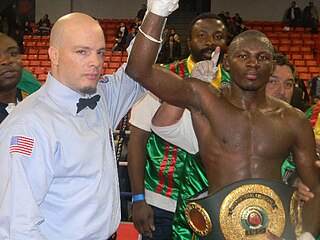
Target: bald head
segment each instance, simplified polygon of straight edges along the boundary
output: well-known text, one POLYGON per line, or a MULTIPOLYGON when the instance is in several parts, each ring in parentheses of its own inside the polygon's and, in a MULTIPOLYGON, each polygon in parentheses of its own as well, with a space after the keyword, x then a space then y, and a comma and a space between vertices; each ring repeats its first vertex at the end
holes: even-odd
POLYGON ((89 29, 103 35, 103 32, 98 22, 90 16, 82 13, 70 13, 58 19, 54 25, 51 31, 50 40, 50 46, 52 46, 58 48, 65 40, 68 41, 71 34, 72 35, 76 35, 80 33, 89 29))
POLYGON ((104 60, 103 58, 105 51, 105 41, 104 34, 98 22, 88 15, 80 13, 71 13, 60 18, 54 25, 51 32, 50 45, 48 52, 51 60, 51 70, 50 72, 53 77, 69 88, 83 95, 95 93, 97 84, 99 80, 104 60))

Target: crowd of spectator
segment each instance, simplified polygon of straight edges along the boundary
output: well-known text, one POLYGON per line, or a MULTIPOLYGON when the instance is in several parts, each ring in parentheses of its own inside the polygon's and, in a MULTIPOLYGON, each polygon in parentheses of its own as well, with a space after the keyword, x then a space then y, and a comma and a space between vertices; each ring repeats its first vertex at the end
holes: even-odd
POLYGON ((17 7, 16 3, 12 3, 0 13, 0 32, 5 32, 3 26, 3 20, 5 19, 7 25, 7 29, 6 34, 14 39, 18 44, 21 53, 24 53, 23 38, 24 35, 32 35, 49 36, 51 29, 51 23, 48 17, 48 13, 43 15, 35 26, 31 26, 30 20, 26 19, 22 22, 20 20, 16 15, 17 7))
POLYGON ((290 27, 304 27, 309 28, 311 29, 311 33, 318 33, 317 28, 317 24, 319 20, 319 16, 317 7, 314 5, 313 1, 309 1, 309 5, 306 6, 302 11, 295 1, 292 1, 290 7, 285 11, 285 15, 284 20, 290 24, 290 27))
MULTIPOLYGON (((16 40, 22 54, 24 52, 23 39, 23 35, 42 35, 40 36, 50 35, 52 24, 50 21, 48 14, 44 14, 34 26, 27 19, 23 22, 17 21, 16 13, 17 5, 14 3, 8 6, 0 15, 0 32, 4 32, 3 25, 4 19, 8 25, 7 34, 16 40)), ((297 5, 296 1, 292 1, 290 7, 285 10, 284 21, 289 24, 290 27, 303 27, 310 28, 312 33, 317 33, 317 24, 319 19, 318 10, 313 1, 309 1, 308 5, 303 8, 303 10, 297 5)), ((183 58, 188 54, 188 48, 182 53, 180 36, 176 31, 174 27, 170 28, 165 28, 162 37, 163 41, 161 50, 157 62, 165 64, 181 60, 183 58)), ((119 27, 116 31, 114 46, 112 47, 112 51, 124 51, 138 32, 147 9, 146 4, 142 4, 131 24, 121 23, 119 27)), ((221 11, 218 15, 224 22, 228 28, 228 40, 229 42, 240 33, 247 30, 243 20, 239 13, 235 13, 233 17, 229 11, 221 11)), ((320 76, 315 76, 311 79, 310 79, 307 87, 302 83, 305 81, 297 81, 297 86, 303 89, 304 93, 303 96, 308 98, 304 100, 307 103, 314 103, 313 98, 320 95, 320 88, 316 85, 320 86, 320 76), (308 99, 309 96, 308 92, 310 92, 310 100, 308 99)), ((182 1, 182 10, 188 10, 192 5, 192 1, 182 1)))

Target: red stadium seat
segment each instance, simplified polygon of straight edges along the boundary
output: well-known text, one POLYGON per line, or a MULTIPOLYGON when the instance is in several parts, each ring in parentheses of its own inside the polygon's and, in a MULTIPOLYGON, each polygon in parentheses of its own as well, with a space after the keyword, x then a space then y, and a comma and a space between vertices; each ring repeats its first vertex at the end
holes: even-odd
POLYGON ((48 60, 49 58, 50 57, 46 54, 39 54, 38 56, 38 60, 48 60))
POLYGON ((293 60, 303 60, 303 58, 301 54, 293 54, 291 58, 293 60))
POLYGON ((116 69, 112 69, 108 68, 107 70, 106 68, 105 74, 110 74, 108 75, 115 73, 116 71, 116 69))
POLYGON ((306 62, 306 66, 311 67, 316 67, 317 66, 317 62, 314 60, 307 60, 306 62))
POLYGON ((39 75, 40 74, 46 74, 47 72, 46 68, 44 67, 35 67, 33 73, 34 71, 34 73, 39 75))
POLYGON ((110 61, 113 62, 119 62, 117 63, 121 62, 121 56, 111 56, 110 61))
POLYGON ((118 62, 110 62, 109 64, 109 68, 118 69, 120 67, 120 63, 118 62))
POLYGON ((301 79, 306 81, 307 80, 311 79, 311 74, 309 73, 300 73, 299 76, 301 79))
POLYGON ((28 60, 37 60, 38 59, 38 55, 36 54, 28 54, 27 59, 28 60))
POLYGON ((27 60, 27 54, 20 54, 21 61, 22 60, 27 60))
POLYGON ((298 73, 309 73, 309 71, 308 67, 302 66, 297 66, 296 69, 298 73))
POLYGON ((303 44, 303 40, 301 39, 292 39, 292 44, 295 46, 302 46, 303 44))
POLYGON ((40 61, 40 65, 39 66, 43 67, 47 67, 48 68, 49 67, 50 69, 51 65, 51 61, 49 60, 47 61, 40 61))
POLYGON ((122 51, 115 51, 111 54, 114 56, 122 56, 122 51))
POLYGON ((39 52, 37 53, 42 54, 46 54, 47 55, 48 54, 48 50, 46 49, 39 49, 39 52))

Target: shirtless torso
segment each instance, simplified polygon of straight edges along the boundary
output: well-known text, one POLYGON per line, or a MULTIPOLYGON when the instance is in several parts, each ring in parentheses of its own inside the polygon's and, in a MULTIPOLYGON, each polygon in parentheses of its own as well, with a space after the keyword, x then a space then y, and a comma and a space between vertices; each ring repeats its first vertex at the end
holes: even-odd
MULTIPOLYGON (((202 97, 201 107, 203 114, 196 110, 192 110, 192 118, 195 130, 198 138, 201 158, 206 169, 210 187, 209 192, 212 193, 233 182, 244 179, 253 178, 260 178, 281 181, 281 166, 287 154, 295 143, 295 139, 299 134, 298 130, 302 129, 301 124, 308 124, 301 112, 278 100, 265 96, 257 108, 256 102, 246 109, 233 101, 229 91, 226 88, 221 97, 217 97, 218 94, 211 94, 208 90, 208 98, 202 97)), ((215 88, 210 91, 217 91, 215 88)))

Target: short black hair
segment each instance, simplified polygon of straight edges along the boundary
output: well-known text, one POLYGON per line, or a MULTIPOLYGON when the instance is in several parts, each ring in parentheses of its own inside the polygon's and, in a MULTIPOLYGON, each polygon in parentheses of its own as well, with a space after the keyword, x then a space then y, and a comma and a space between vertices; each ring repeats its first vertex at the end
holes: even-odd
POLYGON ((191 22, 189 26, 189 36, 188 36, 190 40, 192 37, 192 29, 195 24, 198 20, 207 19, 216 19, 221 21, 224 26, 225 26, 227 32, 227 27, 223 20, 222 19, 222 18, 215 14, 209 12, 207 13, 203 13, 195 17, 191 22))
POLYGON ((274 64, 280 66, 288 66, 291 70, 294 76, 296 75, 296 69, 294 65, 288 60, 285 54, 281 53, 275 53, 274 57, 273 61, 274 59, 274 64))

